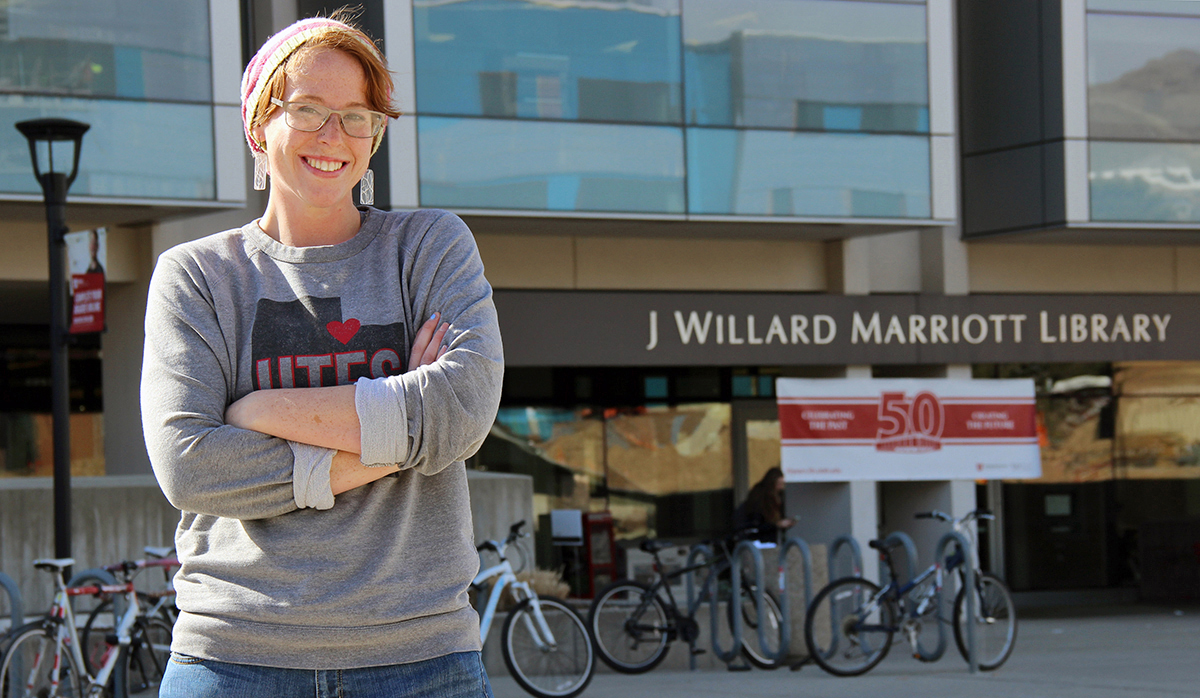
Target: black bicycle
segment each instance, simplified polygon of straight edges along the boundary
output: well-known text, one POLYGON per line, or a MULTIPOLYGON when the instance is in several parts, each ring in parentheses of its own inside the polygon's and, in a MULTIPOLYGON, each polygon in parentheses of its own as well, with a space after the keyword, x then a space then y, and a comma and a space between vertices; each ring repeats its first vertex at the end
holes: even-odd
POLYGON ((1015 604, 1005 584, 997 576, 979 570, 971 522, 980 519, 992 519, 992 514, 978 509, 958 518, 936 511, 917 514, 915 518, 931 518, 951 523, 955 530, 967 538, 971 550, 955 552, 944 561, 937 561, 908 582, 899 582, 891 551, 901 544, 897 541, 871 540, 868 545, 879 552, 892 580, 883 587, 859 577, 848 577, 833 581, 819 592, 809 606, 805 624, 805 639, 811 658, 826 671, 837 676, 856 676, 868 671, 884 659, 893 644, 893 636, 899 633, 910 643, 914 658, 928 662, 937 661, 946 648, 940 645, 935 650, 923 650, 919 638, 928 628, 937 631, 940 623, 952 624, 956 643, 964 659, 968 659, 967 626, 973 622, 978 666, 983 671, 995 670, 1008 659, 1015 645, 1017 622, 1015 604), (959 578, 959 590, 954 601, 952 621, 941 616, 944 578, 948 572, 959 578), (964 564, 975 566, 974 619, 967 614, 964 564))
POLYGON ((673 641, 684 640, 693 654, 703 653, 696 646, 701 627, 695 618, 698 609, 716 593, 725 604, 731 628, 736 608, 742 613, 743 630, 742 655, 755 667, 770 669, 783 665, 770 659, 777 650, 784 620, 774 593, 764 588, 765 617, 760 619, 756 602, 754 580, 742 577, 738 603, 731 603, 730 583, 733 560, 732 553, 737 544, 753 535, 755 529, 747 529, 725 539, 712 542, 713 557, 666 574, 659 552, 677 546, 669 541, 652 539, 641 542, 640 549, 654 556, 656 577, 653 584, 624 580, 613 583, 596 596, 589 609, 588 624, 598 656, 616 671, 631 674, 647 672, 663 661, 673 641), (671 590, 671 582, 703 568, 708 569, 699 595, 682 611, 671 590), (764 631, 769 647, 759 645, 759 623, 765 624, 764 631))

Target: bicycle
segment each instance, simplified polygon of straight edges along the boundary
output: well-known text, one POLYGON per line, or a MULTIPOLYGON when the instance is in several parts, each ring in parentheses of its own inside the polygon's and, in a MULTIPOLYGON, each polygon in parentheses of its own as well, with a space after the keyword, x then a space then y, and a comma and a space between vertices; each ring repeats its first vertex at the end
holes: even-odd
MULTIPOLYGON (((957 646, 965 659, 969 660, 966 633, 965 553, 961 550, 948 557, 944 566, 939 560, 905 584, 899 582, 890 550, 902 543, 871 540, 869 546, 879 551, 893 580, 883 587, 859 577, 846 577, 830 583, 819 592, 810 605, 805 622, 805 640, 811 658, 828 673, 838 676, 855 676, 867 672, 885 658, 891 647, 895 633, 902 632, 912 647, 914 658, 929 662, 938 660, 944 651, 943 645, 931 652, 923 652, 918 638, 925 625, 949 622, 941 616, 944 573, 952 570, 959 575, 959 591, 955 599, 952 622, 957 646)), ((957 519, 938 511, 917 514, 915 518, 932 518, 952 523, 954 530, 967 537, 971 562, 975 569, 976 617, 976 651, 979 669, 987 671, 996 669, 1006 661, 1015 645, 1016 629, 1015 607, 1010 592, 997 576, 979 571, 971 521, 995 517, 982 510, 975 510, 957 519)))
MULTIPOLYGON (((695 646, 700 634, 700 627, 695 617, 701 605, 715 593, 729 601, 732 593, 719 594, 720 581, 733 565, 732 548, 755 533, 755 529, 746 529, 713 544, 714 558, 667 573, 659 555, 660 551, 676 546, 671 542, 653 539, 642 541, 640 548, 654 556, 656 577, 653 584, 624 580, 613 583, 596 596, 589 609, 588 622, 598 655, 609 666, 620 673, 635 674, 650 671, 664 660, 672 642, 679 639, 687 642, 693 655, 705 652, 695 646), (700 592, 682 612, 672 593, 670 581, 706 567, 708 571, 700 592)), ((778 668, 781 664, 772 660, 768 653, 778 649, 758 647, 759 619, 754 599, 756 588, 751 580, 743 578, 737 604, 743 615, 742 656, 754 666, 764 669, 778 668)), ((763 598, 767 612, 765 636, 772 638, 780 637, 783 619, 779 604, 773 593, 764 589, 763 598)), ((730 627, 733 623, 734 604, 726 603, 730 627)))
POLYGON ((595 658, 587 629, 582 619, 565 601, 551 596, 540 596, 525 582, 518 581, 505 551, 525 534, 520 531, 526 522, 520 521, 512 526, 505 542, 487 541, 476 547, 480 552, 491 551, 498 555, 499 563, 479 572, 471 585, 481 591, 489 580, 494 580, 480 622, 481 641, 485 643, 503 593, 508 589, 517 602, 505 620, 501 631, 503 659, 511 676, 525 691, 539 698, 569 698, 582 692, 590 682, 595 668, 595 658))
MULTIPOLYGON (((172 582, 171 570, 179 565, 178 560, 170 556, 174 548, 159 548, 148 546, 143 549, 149 559, 122 562, 102 568, 121 581, 132 582, 141 571, 148 568, 158 568, 164 572, 164 588, 160 591, 138 593, 139 613, 132 633, 127 672, 127 694, 134 695, 156 688, 160 683, 169 659, 173 624, 179 613, 174 603, 175 594, 172 582)), ((113 602, 110 596, 105 595, 102 602, 91 611, 84 626, 81 636, 86 668, 94 673, 106 647, 105 638, 112 633, 113 602)))
POLYGON ((50 698, 54 697, 125 698, 126 672, 138 610, 137 592, 132 582, 67 587, 62 578, 64 570, 74 565, 72 558, 34 560, 35 567, 52 575, 55 582, 55 595, 49 611, 43 619, 23 625, 12 633, 10 643, 0 657, 0 698, 50 698), (95 675, 87 669, 71 603, 71 597, 102 594, 123 594, 126 606, 114 634, 106 638, 106 648, 101 665, 95 675))

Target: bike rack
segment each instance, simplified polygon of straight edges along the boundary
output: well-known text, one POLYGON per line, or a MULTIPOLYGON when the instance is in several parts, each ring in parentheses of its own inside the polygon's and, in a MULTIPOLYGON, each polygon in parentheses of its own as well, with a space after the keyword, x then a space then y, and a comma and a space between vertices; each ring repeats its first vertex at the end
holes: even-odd
MULTIPOLYGON (((805 610, 811 604, 812 594, 812 560, 811 549, 804 539, 797 537, 790 537, 779 549, 779 579, 781 627, 778 650, 773 653, 766 650, 768 644, 762 623, 758 625, 759 645, 765 655, 773 662, 782 662, 791 652, 791 613, 787 579, 787 555, 792 548, 800 550, 802 562, 805 594, 805 610)), ((734 554, 735 560, 740 560, 744 549, 751 549, 755 567, 756 580, 754 600, 759 619, 766 617, 763 596, 766 588, 764 577, 761 549, 747 541, 739 545, 734 554)), ((740 625, 741 613, 734 613, 735 622, 740 625)), ((740 639, 740 632, 736 635, 740 639)))
MULTIPOLYGON (((714 556, 712 548, 705 544, 695 544, 690 550, 685 567, 693 567, 699 557, 703 555, 706 561, 711 562, 714 556)), ((695 600, 695 570, 686 573, 685 578, 687 601, 687 608, 691 608, 695 600)), ((689 670, 693 671, 697 670, 695 654, 689 652, 689 670)), ((712 614, 716 614, 716 604, 714 599, 712 614)), ((713 597, 715 600, 715 590, 713 590, 713 597)))
POLYGON ((852 567, 852 576, 861 577, 863 568, 861 547, 856 539, 848 535, 844 535, 837 538, 829 548, 828 557, 829 581, 837 579, 833 572, 838 554, 843 547, 848 547, 851 553, 852 567))
MULTIPOLYGON (((884 546, 897 542, 901 544, 905 549, 907 568, 907 581, 912 581, 915 577, 917 572, 916 565, 918 554, 915 543, 911 537, 902 531, 896 531, 887 536, 883 541, 884 546)), ((889 574, 888 570, 884 569, 881 574, 889 574)), ((899 582, 901 580, 887 580, 899 582)), ((885 581, 882 585, 886 585, 885 581)))
MULTIPOLYGON (((741 541, 732 553, 732 566, 734 570, 731 582, 731 591, 730 602, 731 631, 733 635, 733 648, 731 652, 735 657, 739 655, 742 648, 742 632, 743 628, 742 613, 734 604, 740 604, 741 572, 741 560, 746 551, 750 551, 755 575, 754 598, 755 609, 760 619, 764 617, 764 563, 761 549, 752 541, 741 541)), ((790 632, 790 623, 785 623, 782 632, 780 652, 775 657, 765 649, 768 645, 763 623, 759 622, 757 629, 759 647, 773 661, 777 662, 786 656, 790 632)), ((714 624, 714 651, 719 652, 714 624)), ((723 658, 728 664, 732 660, 723 658)), ((787 614, 782 608, 780 614, 787 614)))
MULTIPOLYGON (((973 674, 978 673, 978 659, 976 653, 975 623, 976 611, 976 599, 974 593, 976 578, 974 566, 971 561, 970 544, 964 536, 956 531, 951 531, 942 536, 937 546, 934 561, 943 560, 948 546, 952 543, 956 544, 963 555, 964 579, 965 613, 969 621, 966 628, 966 639, 968 651, 968 661, 969 673, 973 674)), ((946 640, 944 634, 943 624, 939 622, 939 636, 943 651, 946 640)), ((953 602, 951 602, 951 614, 953 611, 953 602)), ((943 604, 946 595, 942 594, 943 604)))
POLYGON ((0 585, 7 594, 9 601, 10 631, 16 628, 24 623, 24 613, 22 597, 18 586, 15 581, 11 577, 0 571, 0 585))

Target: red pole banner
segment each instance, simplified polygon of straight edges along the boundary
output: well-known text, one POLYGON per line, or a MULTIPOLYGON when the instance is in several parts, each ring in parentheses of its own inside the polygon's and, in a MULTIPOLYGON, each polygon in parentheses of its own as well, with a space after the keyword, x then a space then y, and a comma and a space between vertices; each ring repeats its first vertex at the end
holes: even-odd
POLYGON ((69 333, 76 334, 102 332, 105 328, 105 296, 106 230, 101 228, 65 235, 70 276, 71 307, 69 333))

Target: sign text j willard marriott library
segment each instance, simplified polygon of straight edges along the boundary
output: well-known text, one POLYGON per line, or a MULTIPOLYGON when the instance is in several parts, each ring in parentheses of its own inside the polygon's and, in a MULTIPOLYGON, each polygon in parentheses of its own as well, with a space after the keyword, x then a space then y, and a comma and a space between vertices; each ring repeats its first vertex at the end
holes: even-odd
POLYGON ((519 366, 922 364, 1016 362, 1055 362, 1200 359, 1200 295, 981 295, 959 296, 889 295, 849 296, 807 294, 496 291, 495 298, 505 345, 506 364, 519 366))

